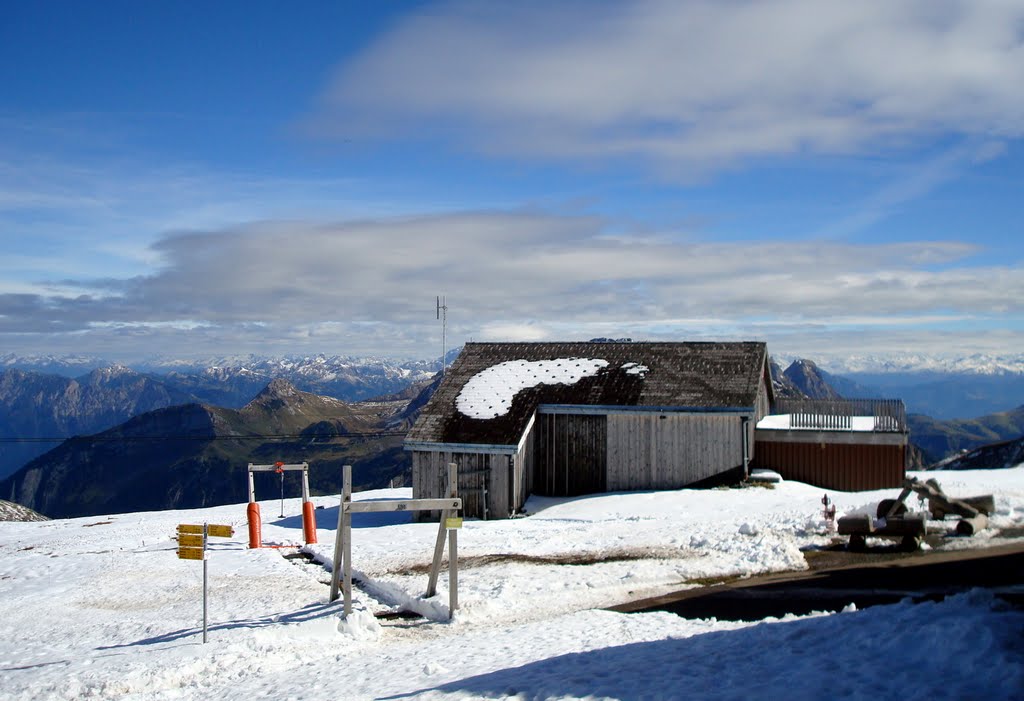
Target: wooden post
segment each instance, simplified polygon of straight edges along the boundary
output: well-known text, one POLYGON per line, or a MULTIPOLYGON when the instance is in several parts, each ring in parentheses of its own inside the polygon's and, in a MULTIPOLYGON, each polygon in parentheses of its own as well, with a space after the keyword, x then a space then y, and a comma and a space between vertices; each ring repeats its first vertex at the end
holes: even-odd
MULTIPOLYGON (((444 545, 445 535, 447 531, 449 550, 449 617, 453 616, 455 611, 458 607, 457 530, 447 528, 447 518, 455 517, 457 513, 455 509, 445 509, 441 514, 435 548, 426 595, 427 599, 435 595, 444 545)), ((457 466, 454 462, 448 464, 448 497, 455 500, 458 496, 458 489, 457 466)))
MULTIPOLYGON (((350 515, 346 521, 347 507, 351 501, 351 466, 346 464, 343 468, 343 492, 340 501, 333 562, 330 596, 331 603, 338 599, 341 574, 347 563, 350 568, 350 545, 346 545, 350 535, 346 527, 350 528, 351 524, 350 515)), ((346 616, 349 611, 351 593, 349 584, 346 599, 346 616)))
MULTIPOLYGON (((453 617, 458 605, 457 537, 458 528, 448 529, 449 549, 449 619, 453 617)), ((449 492, 448 496, 454 499, 458 497, 458 488, 457 467, 455 463, 450 463, 448 467, 448 480, 449 492)), ((457 516, 456 512, 453 510, 448 512, 452 517, 457 516)))
POLYGON ((351 521, 352 517, 349 507, 352 499, 352 465, 344 465, 343 485, 342 530, 341 528, 343 551, 342 558, 344 565, 344 581, 343 585, 344 607, 344 613, 346 617, 351 613, 352 601, 351 521))
POLYGON ((438 529, 429 577, 428 584, 425 596, 429 598, 436 594, 436 589, 445 542, 446 528, 445 522, 451 511, 446 509, 441 511, 438 529))

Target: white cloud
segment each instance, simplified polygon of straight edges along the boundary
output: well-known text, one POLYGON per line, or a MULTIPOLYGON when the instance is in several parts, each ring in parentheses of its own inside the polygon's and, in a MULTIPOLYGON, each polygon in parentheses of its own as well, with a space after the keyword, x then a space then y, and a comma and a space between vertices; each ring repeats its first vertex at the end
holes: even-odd
POLYGON ((219 336, 223 348, 248 343, 244 350, 291 345, 320 350, 355 346, 405 355, 432 355, 440 347, 433 297, 447 295, 450 345, 472 338, 529 340, 631 336, 636 338, 779 334, 812 329, 891 328, 897 318, 904 327, 956 326, 970 321, 990 328, 1020 323, 1024 312, 1024 279, 1019 261, 999 266, 971 267, 974 246, 951 241, 857 245, 835 242, 704 242, 660 237, 606 236, 601 218, 497 211, 310 224, 306 222, 265 222, 223 230, 166 235, 153 249, 161 264, 147 275, 100 281, 69 281, 65 287, 42 292, 0 295, 0 334, 11 340, 25 334, 117 332, 131 338, 166 338, 168 327, 181 326, 180 346, 209 343, 219 336))
POLYGON ((508 341, 531 342, 558 340, 551 330, 543 325, 528 323, 499 323, 486 323, 482 325, 479 335, 475 340, 482 341, 508 341))
POLYGON ((654 1, 624 3, 463 3, 435 6, 407 18, 337 73, 313 122, 321 130, 345 134, 402 132, 413 139, 440 133, 483 152, 575 160, 636 158, 668 174, 685 176, 728 166, 744 159, 802 153, 835 154, 906 146, 909 141, 941 133, 1016 138, 1024 131, 1024 4, 995 0, 851 2, 840 0, 775 0, 767 2, 654 1))

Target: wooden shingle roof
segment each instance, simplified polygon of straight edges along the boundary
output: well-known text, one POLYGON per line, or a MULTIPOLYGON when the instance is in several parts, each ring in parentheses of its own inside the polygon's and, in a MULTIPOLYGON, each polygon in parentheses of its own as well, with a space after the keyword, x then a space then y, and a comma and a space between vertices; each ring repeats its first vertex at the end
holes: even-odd
POLYGON ((406 437, 407 448, 430 443, 506 446, 517 445, 539 405, 585 406, 660 411, 710 411, 754 408, 767 354, 764 342, 616 342, 612 343, 467 343, 406 437), (505 405, 496 391, 493 410, 488 404, 487 378, 507 369, 508 373, 550 372, 574 371, 583 376, 570 384, 531 384, 507 395, 505 405), (481 408, 482 413, 467 409, 467 398, 481 408), (605 363, 576 363, 587 360, 605 363))

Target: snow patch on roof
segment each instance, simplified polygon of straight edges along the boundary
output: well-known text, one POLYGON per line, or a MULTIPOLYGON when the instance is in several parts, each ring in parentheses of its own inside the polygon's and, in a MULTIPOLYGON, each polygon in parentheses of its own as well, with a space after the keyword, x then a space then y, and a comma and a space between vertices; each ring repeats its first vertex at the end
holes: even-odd
POLYGON ((521 360, 507 361, 490 367, 474 375, 463 387, 456 399, 456 408, 469 418, 490 419, 507 414, 517 393, 524 389, 545 384, 573 384, 586 377, 592 376, 609 364, 605 359, 561 358, 552 360, 531 361, 521 360))
POLYGON ((629 362, 622 365, 621 367, 627 374, 645 376, 649 369, 647 366, 633 362, 629 362))

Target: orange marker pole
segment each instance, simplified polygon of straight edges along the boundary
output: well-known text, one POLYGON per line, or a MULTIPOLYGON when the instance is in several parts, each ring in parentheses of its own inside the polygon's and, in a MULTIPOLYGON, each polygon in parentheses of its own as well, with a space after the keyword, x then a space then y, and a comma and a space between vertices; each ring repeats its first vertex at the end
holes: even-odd
POLYGON ((316 544, 317 540, 316 525, 314 509, 314 503, 307 501, 302 504, 303 514, 303 531, 306 544, 316 544))
POLYGON ((261 518, 259 505, 255 502, 249 502, 247 509, 247 516, 249 536, 249 548, 261 548, 261 518))

